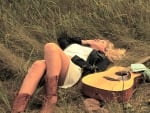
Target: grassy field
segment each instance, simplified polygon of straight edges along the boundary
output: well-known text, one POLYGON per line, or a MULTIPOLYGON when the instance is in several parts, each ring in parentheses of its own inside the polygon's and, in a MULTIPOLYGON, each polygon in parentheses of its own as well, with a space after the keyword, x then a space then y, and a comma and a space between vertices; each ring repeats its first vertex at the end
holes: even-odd
MULTIPOLYGON (((48 42, 55 42, 59 34, 63 32, 67 32, 71 36, 79 36, 85 39, 99 37, 104 37, 114 42, 117 47, 121 47, 127 49, 126 57, 121 61, 115 63, 116 65, 127 66, 150 54, 150 1, 148 0, 0 0, 0 113, 9 113, 11 108, 12 102, 20 86, 25 74, 30 66, 34 60, 39 59, 43 59, 43 45, 48 42)), ((143 83, 137 90, 129 102, 130 106, 124 111, 121 104, 115 103, 105 103, 104 108, 108 109, 109 113, 150 113, 150 106, 148 102, 150 98, 149 88, 150 84, 148 83, 143 83)), ((57 113, 86 113, 84 108, 83 102, 85 98, 80 91, 80 85, 69 89, 59 89, 59 100, 56 109, 57 113)), ((37 113, 40 109, 41 104, 42 100, 41 96, 42 94, 42 87, 40 87, 35 93, 27 109, 27 113, 37 113)))

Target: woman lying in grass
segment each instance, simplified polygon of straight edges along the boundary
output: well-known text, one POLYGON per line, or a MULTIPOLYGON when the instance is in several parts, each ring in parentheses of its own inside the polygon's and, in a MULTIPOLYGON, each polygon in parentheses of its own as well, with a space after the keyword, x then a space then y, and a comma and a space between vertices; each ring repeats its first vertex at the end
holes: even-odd
POLYGON ((62 35, 58 40, 58 44, 53 43, 49 43, 45 44, 44 49, 44 59, 35 61, 31 66, 23 81, 22 85, 13 103, 12 109, 11 113, 19 113, 25 111, 25 109, 27 105, 29 100, 35 91, 38 85, 40 80, 44 77, 45 83, 45 97, 43 100, 43 104, 40 113, 52 113, 54 112, 54 108, 56 104, 58 99, 57 96, 57 91, 58 87, 62 88, 66 88, 71 87, 77 83, 81 77, 87 74, 105 70, 111 62, 115 61, 116 60, 120 60, 124 55, 125 51, 124 49, 116 48, 115 49, 114 44, 107 40, 98 39, 90 40, 82 40, 78 37, 76 37, 72 38, 66 35, 62 35))

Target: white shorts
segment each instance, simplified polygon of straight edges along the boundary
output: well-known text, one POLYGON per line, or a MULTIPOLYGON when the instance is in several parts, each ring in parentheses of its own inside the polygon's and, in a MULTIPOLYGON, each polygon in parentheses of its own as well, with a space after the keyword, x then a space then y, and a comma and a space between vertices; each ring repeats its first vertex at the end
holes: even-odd
POLYGON ((67 88, 71 87, 77 83, 81 77, 81 68, 75 64, 71 61, 70 62, 67 74, 63 85, 58 87, 63 88, 67 88))

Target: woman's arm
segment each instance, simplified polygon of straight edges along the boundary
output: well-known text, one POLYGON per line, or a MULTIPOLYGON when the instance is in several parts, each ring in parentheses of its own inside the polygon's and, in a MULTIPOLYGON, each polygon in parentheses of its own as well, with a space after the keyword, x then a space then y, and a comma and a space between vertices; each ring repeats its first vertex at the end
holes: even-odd
POLYGON ((81 44, 86 45, 91 45, 96 42, 95 41, 95 40, 81 40, 81 44))
POLYGON ((99 51, 104 52, 107 45, 107 41, 106 40, 94 39, 92 40, 81 40, 81 42, 83 45, 87 45, 94 49, 99 51))
POLYGON ((87 40, 81 40, 81 44, 84 45, 88 44, 87 43, 87 40))

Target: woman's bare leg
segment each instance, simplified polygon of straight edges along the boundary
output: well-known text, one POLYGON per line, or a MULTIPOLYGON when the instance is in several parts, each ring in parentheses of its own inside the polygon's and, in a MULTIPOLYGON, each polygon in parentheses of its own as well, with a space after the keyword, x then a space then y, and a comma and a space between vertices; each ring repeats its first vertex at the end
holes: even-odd
POLYGON ((56 44, 52 43, 49 43, 45 45, 44 52, 45 52, 44 57, 46 64, 46 73, 45 80, 46 84, 45 82, 46 95, 45 100, 44 102, 40 113, 53 113, 55 105, 57 102, 57 90, 58 84, 61 85, 63 84, 65 77, 65 76, 67 72, 70 60, 69 57, 67 57, 64 53, 56 44))
POLYGON ((18 91, 18 95, 16 96, 14 101, 13 104, 11 113, 18 113, 23 112, 26 108, 27 105, 30 98, 34 92, 40 80, 44 73, 46 68, 45 61, 46 60, 37 60, 39 61, 35 61, 32 65, 24 79, 21 87, 19 93, 18 91))
POLYGON ((46 68, 45 61, 46 60, 38 60, 34 62, 30 68, 28 72, 23 81, 22 85, 20 89, 19 94, 24 93, 26 93, 32 95, 36 89, 38 84, 40 80, 44 74, 46 68))
POLYGON ((66 75, 68 68, 70 60, 70 58, 64 54, 64 53, 61 48, 54 43, 47 43, 44 48, 44 57, 46 64, 46 75, 50 77, 53 76, 57 76, 55 75, 59 76, 61 82, 62 77, 63 79, 65 75, 66 75))

